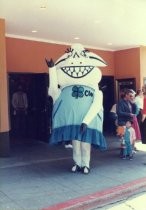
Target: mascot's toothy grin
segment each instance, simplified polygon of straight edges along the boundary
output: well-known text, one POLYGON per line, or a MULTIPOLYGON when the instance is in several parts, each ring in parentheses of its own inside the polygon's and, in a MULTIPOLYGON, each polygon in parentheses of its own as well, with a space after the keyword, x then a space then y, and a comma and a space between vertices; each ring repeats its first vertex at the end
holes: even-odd
POLYGON ((94 66, 64 66, 66 67, 62 67, 61 70, 69 76, 75 78, 80 78, 85 76, 93 70, 94 66))

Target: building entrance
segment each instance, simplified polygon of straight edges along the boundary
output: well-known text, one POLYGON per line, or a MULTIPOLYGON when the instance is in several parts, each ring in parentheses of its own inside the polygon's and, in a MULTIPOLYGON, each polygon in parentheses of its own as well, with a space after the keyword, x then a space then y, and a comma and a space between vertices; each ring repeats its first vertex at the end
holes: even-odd
POLYGON ((114 77, 112 76, 102 76, 102 79, 100 83, 99 82, 99 87, 100 89, 103 93, 103 102, 104 114, 103 131, 107 133, 109 132, 109 126, 110 128, 109 123, 110 125, 109 117, 109 113, 112 106, 115 102, 115 94, 114 81, 114 77))
POLYGON ((11 126, 10 135, 10 139, 20 141, 20 139, 32 139, 39 140, 47 142, 49 140, 50 130, 51 105, 51 100, 49 104, 48 97, 48 74, 44 73, 36 74, 14 73, 9 73, 9 94, 10 120, 11 126))

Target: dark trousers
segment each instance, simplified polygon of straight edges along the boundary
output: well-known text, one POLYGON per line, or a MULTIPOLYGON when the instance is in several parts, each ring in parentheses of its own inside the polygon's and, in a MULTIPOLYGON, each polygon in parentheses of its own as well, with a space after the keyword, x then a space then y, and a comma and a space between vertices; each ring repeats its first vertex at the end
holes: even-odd
POLYGON ((145 118, 144 122, 141 122, 140 127, 141 134, 142 138, 142 143, 145 144, 146 144, 146 120, 145 118))
POLYGON ((109 114, 109 130, 111 134, 116 135, 116 130, 117 126, 116 125, 117 115, 115 113, 111 112, 109 114))
POLYGON ((26 130, 27 122, 27 116, 25 112, 26 111, 16 111, 16 115, 14 115, 14 132, 16 137, 26 137, 26 136, 27 128, 26 130))

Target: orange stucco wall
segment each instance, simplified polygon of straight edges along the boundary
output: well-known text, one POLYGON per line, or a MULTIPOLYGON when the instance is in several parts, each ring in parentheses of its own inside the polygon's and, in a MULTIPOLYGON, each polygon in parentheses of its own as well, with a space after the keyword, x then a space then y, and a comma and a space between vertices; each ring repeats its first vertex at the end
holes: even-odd
POLYGON ((136 88, 139 88, 141 86, 140 81, 140 48, 134 48, 130 49, 117 51, 115 53, 115 77, 116 79, 125 78, 136 78, 136 88))
POLYGON ((55 44, 48 44, 44 42, 31 41, 27 40, 12 38, 6 38, 6 50, 7 64, 7 68, 8 72, 31 72, 38 73, 47 72, 47 66, 45 62, 45 58, 51 58, 51 57, 55 60, 60 54, 61 56, 62 51, 64 52, 66 48, 66 46, 59 45, 55 44))
MULTIPOLYGON (((50 43, 34 41, 7 37, 6 40, 6 48, 7 70, 9 72, 26 72, 41 73, 49 71, 45 62, 45 58, 52 58, 55 62, 66 50, 66 49, 71 46, 50 43)), ((146 61, 145 62, 146 52, 146 48, 134 48, 130 49, 123 50, 111 52, 113 51, 110 51, 92 49, 88 49, 91 51, 99 55, 109 64, 105 67, 101 67, 102 73, 104 75, 115 76, 116 79, 125 78, 136 78, 136 88, 140 88, 143 84, 143 82, 144 72, 146 61)))
POLYGON ((107 65, 106 67, 100 67, 100 68, 102 71, 103 75, 113 76, 115 75, 115 71, 114 56, 114 52, 109 51, 99 50, 92 49, 90 50, 100 56, 106 61, 107 65))
MULTIPOLYGON (((45 58, 52 58, 56 60, 62 55, 69 46, 65 45, 54 44, 42 42, 26 40, 7 37, 6 40, 6 49, 7 57, 6 55, 7 61, 7 71, 10 72, 33 72, 38 73, 47 72, 48 70, 47 66, 45 62, 45 58)), ((101 68, 103 72, 104 75, 114 75, 114 52, 98 50, 94 50, 90 49, 89 50, 96 53, 104 59, 107 63, 107 67, 101 68)))

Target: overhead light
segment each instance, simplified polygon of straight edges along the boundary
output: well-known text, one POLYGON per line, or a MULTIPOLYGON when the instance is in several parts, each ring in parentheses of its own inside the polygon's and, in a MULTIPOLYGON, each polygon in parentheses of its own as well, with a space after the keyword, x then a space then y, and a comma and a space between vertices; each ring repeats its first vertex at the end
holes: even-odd
POLYGON ((111 45, 109 46, 113 45, 113 44, 109 42, 109 43, 106 44, 109 45, 111 45))
POLYGON ((34 33, 37 33, 37 30, 33 30, 30 32, 34 33))
POLYGON ((81 38, 77 37, 74 37, 75 40, 79 40, 81 38))

